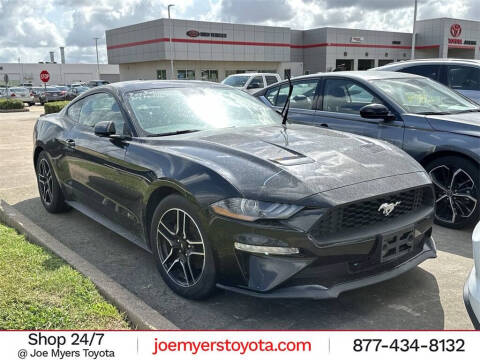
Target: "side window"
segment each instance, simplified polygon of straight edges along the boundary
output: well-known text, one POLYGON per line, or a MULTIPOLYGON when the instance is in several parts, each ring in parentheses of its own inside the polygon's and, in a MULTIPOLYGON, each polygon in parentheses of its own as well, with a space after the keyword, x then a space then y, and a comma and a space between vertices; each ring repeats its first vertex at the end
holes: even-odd
POLYGON ((84 100, 81 100, 73 104, 68 108, 67 113, 68 117, 70 117, 73 121, 78 122, 82 106, 84 102, 84 100))
POLYGON ((263 81, 263 77, 261 76, 255 76, 251 81, 248 86, 247 89, 259 89, 264 87, 263 81))
POLYGON ((279 87, 277 86, 275 87, 273 87, 267 90, 265 94, 265 98, 267 98, 270 103, 275 106, 277 98, 279 87))
POLYGON ((116 134, 124 134, 125 126, 125 121, 118 104, 114 97, 112 95, 105 93, 99 93, 88 96, 84 99, 84 103, 81 109, 79 120, 80 124, 93 128, 99 121, 113 121, 115 124, 116 134))
POLYGON ((323 101, 323 111, 353 114, 359 115, 360 110, 363 106, 374 103, 383 103, 378 99, 369 91, 362 86, 350 80, 342 79, 328 79, 325 81, 323 101))
MULTIPOLYGON (((309 110, 313 108, 312 107, 317 87, 319 80, 311 79, 313 80, 300 81, 293 83, 293 88, 291 96, 290 104, 290 108, 305 109, 309 110)), ((276 102, 276 106, 283 106, 288 96, 289 88, 288 82, 282 86, 279 91, 277 97, 276 102)))
POLYGON ((273 84, 277 83, 278 81, 276 77, 274 76, 267 76, 269 75, 265 76, 267 86, 273 84))
POLYGON ((402 72, 407 73, 414 74, 430 78, 437 81, 438 80, 440 71, 439 72, 440 66, 438 65, 420 65, 416 66, 413 66, 402 69, 399 71, 402 72))
POLYGON ((464 90, 480 90, 480 69, 478 68, 466 66, 449 66, 447 74, 448 81, 448 85, 453 89, 464 90))

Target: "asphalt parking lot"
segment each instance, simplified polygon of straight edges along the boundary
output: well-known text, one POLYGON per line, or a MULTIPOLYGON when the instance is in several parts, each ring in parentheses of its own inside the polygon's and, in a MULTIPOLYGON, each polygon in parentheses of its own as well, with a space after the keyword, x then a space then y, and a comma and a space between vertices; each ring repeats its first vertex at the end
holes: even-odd
POLYGON ((473 329, 463 304, 462 293, 465 280, 472 267, 471 229, 451 230, 436 226, 433 233, 440 253, 437 259, 429 260, 417 268, 395 279, 369 287, 342 294, 339 299, 324 301, 298 300, 273 300, 252 298, 236 294, 220 291, 213 297, 203 302, 190 301, 176 296, 162 281, 156 269, 151 255, 74 210, 60 215, 52 215, 45 211, 38 197, 32 160, 32 131, 35 120, 43 111, 42 107, 34 105, 29 113, 0 113, 0 197, 55 237, 143 300, 182 329, 473 329))

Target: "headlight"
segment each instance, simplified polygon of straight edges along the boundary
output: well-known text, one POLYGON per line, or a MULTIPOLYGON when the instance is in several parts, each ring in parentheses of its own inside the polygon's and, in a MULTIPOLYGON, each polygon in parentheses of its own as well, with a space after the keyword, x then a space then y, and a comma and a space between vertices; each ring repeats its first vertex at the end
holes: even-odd
POLYGON ((239 198, 231 198, 220 201, 211 205, 211 209, 217 214, 228 217, 246 221, 254 221, 258 219, 287 219, 303 208, 296 205, 275 203, 239 198))

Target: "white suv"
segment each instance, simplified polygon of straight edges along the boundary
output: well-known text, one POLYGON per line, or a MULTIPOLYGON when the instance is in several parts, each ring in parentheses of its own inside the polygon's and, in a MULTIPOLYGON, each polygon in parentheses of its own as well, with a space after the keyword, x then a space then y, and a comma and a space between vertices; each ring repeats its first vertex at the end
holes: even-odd
POLYGON ((222 81, 222 85, 223 84, 238 88, 249 93, 252 93, 256 91, 265 87, 281 81, 281 79, 279 75, 275 73, 242 73, 240 74, 234 74, 229 76, 222 81))

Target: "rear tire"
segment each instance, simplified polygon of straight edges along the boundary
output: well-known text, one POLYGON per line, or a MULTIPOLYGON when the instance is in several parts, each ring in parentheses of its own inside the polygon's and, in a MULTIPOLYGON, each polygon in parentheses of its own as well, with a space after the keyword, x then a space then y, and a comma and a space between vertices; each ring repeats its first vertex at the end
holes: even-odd
POLYGON ((160 274, 167 285, 176 293, 186 298, 198 300, 209 296, 215 291, 216 279, 216 271, 212 248, 204 230, 199 210, 196 206, 181 196, 175 194, 168 196, 161 201, 154 212, 150 232, 152 251, 160 274))
POLYGON ((51 213, 56 213, 65 212, 71 208, 65 203, 65 199, 57 179, 50 161, 45 151, 42 151, 39 155, 37 160, 36 167, 37 183, 41 201, 46 210, 51 213))
POLYGON ((426 165, 426 169, 432 179, 434 184, 436 197, 435 222, 440 225, 451 228, 457 229, 465 227, 477 222, 480 217, 480 187, 479 166, 472 161, 462 157, 456 156, 447 156, 435 159, 426 165))

